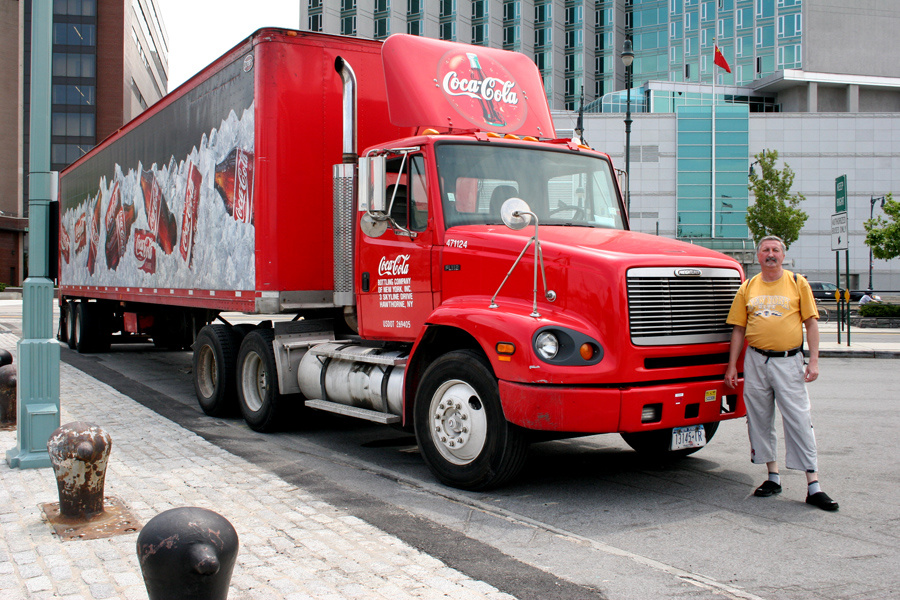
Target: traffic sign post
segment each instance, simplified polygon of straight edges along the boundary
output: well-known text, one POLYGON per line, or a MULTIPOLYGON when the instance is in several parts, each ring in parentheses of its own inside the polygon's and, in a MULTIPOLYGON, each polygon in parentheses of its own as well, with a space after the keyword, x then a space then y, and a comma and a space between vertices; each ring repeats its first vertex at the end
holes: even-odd
POLYGON ((843 301, 838 299, 838 322, 837 343, 841 343, 840 334, 843 323, 843 316, 846 315, 847 338, 847 345, 850 346, 850 313, 849 292, 850 282, 849 259, 849 222, 847 210, 847 175, 841 175, 835 179, 835 212, 831 219, 831 249, 836 252, 836 285, 840 290, 840 250, 845 251, 846 269, 846 288, 843 301), (845 304, 846 310, 840 310, 845 304))

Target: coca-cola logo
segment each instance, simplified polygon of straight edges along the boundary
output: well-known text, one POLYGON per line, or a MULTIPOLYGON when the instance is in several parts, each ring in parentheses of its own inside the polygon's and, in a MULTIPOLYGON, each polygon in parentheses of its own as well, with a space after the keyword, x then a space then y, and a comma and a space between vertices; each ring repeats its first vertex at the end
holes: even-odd
POLYGON ((75 242, 77 247, 80 248, 84 246, 86 242, 86 218, 84 214, 81 214, 75 223, 74 232, 75 242))
POLYGON ((399 255, 395 258, 390 260, 383 256, 380 260, 378 268, 378 276, 384 276, 407 275, 409 271, 409 263, 410 255, 406 254, 407 255, 399 255))
POLYGON ((149 206, 147 207, 148 211, 147 220, 148 218, 148 225, 154 233, 158 232, 160 211, 160 207, 162 200, 162 194, 161 189, 155 177, 154 176, 151 186, 149 206))
POLYGON ((480 127, 495 131, 513 131, 524 121, 527 109, 520 86, 504 66, 484 53, 466 52, 451 50, 442 57, 438 64, 438 80, 446 99, 456 110, 470 122, 480 127))
POLYGON ((153 245, 155 237, 152 232, 141 230, 136 230, 135 235, 134 250, 135 256, 138 260, 145 261, 151 258, 155 252, 153 245))
POLYGON ((237 178, 234 208, 234 217, 236 221, 250 222, 251 193, 250 189, 251 167, 250 156, 245 152, 239 149, 237 153, 236 180, 237 178))

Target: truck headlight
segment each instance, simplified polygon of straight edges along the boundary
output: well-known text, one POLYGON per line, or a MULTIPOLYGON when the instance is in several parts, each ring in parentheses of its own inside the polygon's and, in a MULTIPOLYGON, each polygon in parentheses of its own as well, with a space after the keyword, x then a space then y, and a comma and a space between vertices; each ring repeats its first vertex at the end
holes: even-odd
POLYGON ((541 361, 554 365, 565 366, 586 366, 598 364, 603 358, 604 353, 603 348, 596 340, 578 331, 565 327, 549 325, 538 329, 533 335, 532 341, 534 352, 541 361))
POLYGON ((552 360, 557 354, 559 350, 559 342, 557 338, 552 332, 544 331, 535 338, 535 349, 542 358, 546 360, 552 360))

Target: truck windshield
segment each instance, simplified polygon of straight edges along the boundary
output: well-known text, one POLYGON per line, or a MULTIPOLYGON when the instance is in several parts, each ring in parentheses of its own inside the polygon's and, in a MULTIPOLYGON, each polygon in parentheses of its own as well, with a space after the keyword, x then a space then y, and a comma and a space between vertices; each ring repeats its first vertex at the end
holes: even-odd
POLYGON ((525 200, 539 219, 540 224, 624 229, 623 219, 610 164, 601 158, 569 151, 546 150, 498 144, 462 144, 444 143, 436 146, 436 157, 441 188, 445 227, 474 224, 501 224, 500 208, 505 200, 514 196, 525 200))

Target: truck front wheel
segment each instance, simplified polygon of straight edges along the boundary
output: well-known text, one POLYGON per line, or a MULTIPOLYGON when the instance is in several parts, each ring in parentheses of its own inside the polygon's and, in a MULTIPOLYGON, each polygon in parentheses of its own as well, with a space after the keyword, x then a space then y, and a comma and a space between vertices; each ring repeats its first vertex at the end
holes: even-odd
POLYGON ((523 431, 506 420, 501 406, 497 382, 486 360, 475 352, 465 350, 446 353, 432 363, 424 373, 415 400, 415 429, 420 451, 426 463, 438 479, 444 484, 462 489, 479 490, 497 486, 515 477, 523 467, 527 451, 527 444, 523 431))
POLYGON ((278 379, 273 348, 274 332, 270 329, 257 329, 246 335, 240 347, 237 363, 237 384, 239 403, 242 415, 249 426, 254 430, 260 432, 274 431, 279 425, 279 415, 282 411, 283 397, 278 390, 278 379))
MULTIPOLYGON (((685 449, 673 451, 669 450, 672 438, 672 428, 658 430, 636 433, 625 433, 621 434, 624 441, 636 451, 643 454, 664 457, 678 458, 691 455, 703 447, 685 449)), ((704 423, 705 434, 707 443, 711 441, 719 425, 719 422, 704 423)))
POLYGON ((216 417, 227 416, 235 413, 237 408, 237 390, 235 382, 235 374, 237 347, 238 343, 235 335, 226 325, 216 324, 203 327, 198 335, 193 355, 193 375, 195 391, 200 405, 205 414, 216 417))

